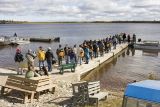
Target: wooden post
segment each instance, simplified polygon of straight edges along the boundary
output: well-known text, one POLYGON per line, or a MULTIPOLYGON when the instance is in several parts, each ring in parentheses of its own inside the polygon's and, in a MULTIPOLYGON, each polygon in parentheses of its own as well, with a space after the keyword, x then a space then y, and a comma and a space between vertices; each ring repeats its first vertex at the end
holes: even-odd
POLYGON ((3 85, 1 88, 1 95, 4 95, 4 91, 5 87, 3 85))
POLYGON ((31 95, 31 105, 33 103, 34 97, 34 92, 32 92, 31 95))
POLYGON ((27 92, 23 93, 25 94, 24 97, 25 97, 24 100, 24 105, 28 100, 28 93, 27 92))

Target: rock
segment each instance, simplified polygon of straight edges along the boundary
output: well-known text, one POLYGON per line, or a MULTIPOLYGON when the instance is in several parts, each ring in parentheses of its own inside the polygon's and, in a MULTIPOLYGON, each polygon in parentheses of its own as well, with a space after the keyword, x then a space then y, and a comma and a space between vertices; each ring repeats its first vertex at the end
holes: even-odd
POLYGON ((11 107, 12 105, 11 104, 7 104, 7 107, 11 107))

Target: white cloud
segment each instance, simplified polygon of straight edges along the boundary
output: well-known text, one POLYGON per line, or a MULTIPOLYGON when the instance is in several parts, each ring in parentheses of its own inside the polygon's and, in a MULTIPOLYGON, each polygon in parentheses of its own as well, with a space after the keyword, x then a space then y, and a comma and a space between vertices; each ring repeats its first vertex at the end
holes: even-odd
POLYGON ((83 21, 98 20, 102 21, 107 20, 151 20, 160 19, 160 0, 31 0, 0 0, 0 19, 6 19, 36 21, 83 21))

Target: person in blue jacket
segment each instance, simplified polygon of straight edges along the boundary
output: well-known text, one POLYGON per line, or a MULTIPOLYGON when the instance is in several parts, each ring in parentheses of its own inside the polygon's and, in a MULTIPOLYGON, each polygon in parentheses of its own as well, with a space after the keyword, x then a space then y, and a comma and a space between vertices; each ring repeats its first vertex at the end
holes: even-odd
POLYGON ((86 64, 90 63, 89 62, 89 48, 85 43, 84 46, 84 54, 86 61, 85 65, 86 64))

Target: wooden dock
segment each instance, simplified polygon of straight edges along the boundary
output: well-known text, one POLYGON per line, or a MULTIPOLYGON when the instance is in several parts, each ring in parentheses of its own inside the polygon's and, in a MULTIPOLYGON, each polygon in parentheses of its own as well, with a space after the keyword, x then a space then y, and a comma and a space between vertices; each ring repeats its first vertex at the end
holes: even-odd
POLYGON ((53 38, 30 38, 30 41, 33 42, 60 42, 60 37, 57 37, 53 38))
MULTIPOLYGON (((78 66, 76 68, 74 73, 72 72, 64 72, 64 74, 63 75, 59 74, 59 70, 55 67, 53 67, 53 70, 51 74, 50 75, 54 78, 51 78, 55 81, 62 81, 60 80, 74 82, 80 81, 83 76, 88 74, 89 73, 93 70, 97 68, 104 63, 114 57, 114 56, 122 51, 128 47, 128 46, 127 42, 126 44, 123 44, 117 45, 117 48, 108 53, 104 54, 104 56, 103 57, 99 57, 89 61, 89 64, 85 64, 79 65, 78 63, 78 66)), ((16 74, 16 72, 14 71, 0 68, 0 73, 10 73, 8 74, 12 73, 16 74)), ((68 71, 70 71, 69 69, 68 71)), ((16 69, 16 66, 15 67, 16 69)))

